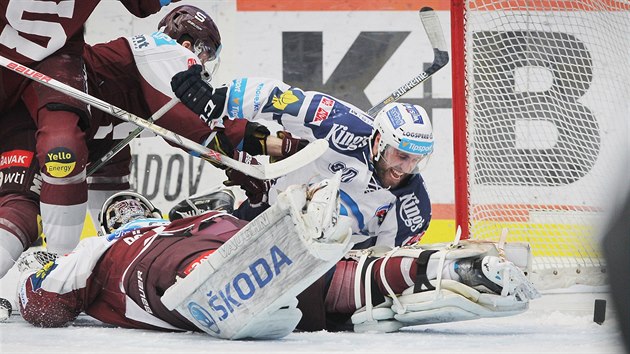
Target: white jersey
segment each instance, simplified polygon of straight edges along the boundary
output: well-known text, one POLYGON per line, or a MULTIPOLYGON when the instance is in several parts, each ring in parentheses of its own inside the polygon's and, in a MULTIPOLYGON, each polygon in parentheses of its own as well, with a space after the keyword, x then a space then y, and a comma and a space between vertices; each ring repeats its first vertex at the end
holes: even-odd
POLYGON ((245 118, 262 124, 273 120, 293 135, 310 141, 321 138, 329 142, 329 150, 321 157, 306 167, 278 179, 269 196, 272 203, 278 193, 290 185, 306 183, 332 177, 338 171, 342 172, 341 199, 341 213, 352 217, 354 233, 373 238, 371 244, 397 246, 417 241, 427 229, 431 216, 430 200, 422 176, 415 175, 403 186, 390 190, 383 187, 377 177, 372 163, 370 137, 372 133, 372 118, 355 106, 323 93, 312 91, 304 91, 276 80, 259 78, 239 78, 228 84, 228 98, 223 113, 231 118, 245 118))

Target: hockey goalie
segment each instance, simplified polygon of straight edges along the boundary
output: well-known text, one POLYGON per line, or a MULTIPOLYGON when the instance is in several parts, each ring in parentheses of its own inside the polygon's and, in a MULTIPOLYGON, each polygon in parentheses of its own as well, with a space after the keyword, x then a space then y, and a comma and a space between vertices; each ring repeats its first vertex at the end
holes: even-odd
POLYGON ((296 329, 314 330, 318 329, 392 332, 406 326, 518 314, 526 310, 530 300, 539 295, 518 266, 504 257, 493 244, 462 243, 421 248, 373 249, 352 252, 351 231, 347 218, 339 214, 339 174, 334 178, 310 186, 294 185, 284 191, 273 206, 249 223, 218 210, 171 222, 159 218, 159 214, 147 199, 133 192, 122 192, 113 196, 103 206, 101 219, 108 236, 85 239, 72 253, 59 257, 41 252, 26 254, 17 262, 22 273, 18 290, 18 303, 23 318, 38 327, 62 327, 83 312, 103 322, 123 327, 175 331, 202 331, 214 337, 226 339, 271 339, 284 337, 296 329))

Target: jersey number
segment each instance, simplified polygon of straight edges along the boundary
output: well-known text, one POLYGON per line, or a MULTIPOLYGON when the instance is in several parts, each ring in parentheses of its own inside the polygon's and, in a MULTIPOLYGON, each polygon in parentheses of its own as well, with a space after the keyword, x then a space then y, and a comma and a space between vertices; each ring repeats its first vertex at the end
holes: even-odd
POLYGON ((49 1, 27 0, 10 0, 7 6, 6 17, 8 24, 2 30, 0 34, 0 44, 15 50, 20 54, 35 61, 40 61, 53 53, 62 47, 66 42, 67 36, 63 27, 60 23, 37 20, 27 20, 23 19, 25 13, 54 14, 60 17, 68 18, 72 18, 74 12, 75 0, 67 0, 57 3, 49 1), (45 47, 31 41, 21 36, 19 32, 41 36, 50 38, 45 47))

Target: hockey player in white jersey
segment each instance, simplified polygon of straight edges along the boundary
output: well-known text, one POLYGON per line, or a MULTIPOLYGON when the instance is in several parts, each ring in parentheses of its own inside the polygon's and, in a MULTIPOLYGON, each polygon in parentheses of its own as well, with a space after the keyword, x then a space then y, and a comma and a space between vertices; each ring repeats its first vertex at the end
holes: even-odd
MULTIPOLYGON (((273 203, 277 193, 289 185, 332 176, 336 172, 342 172, 341 198, 342 214, 352 217, 355 240, 366 240, 365 246, 375 245, 398 246, 415 243, 427 229, 431 218, 430 199, 420 171, 427 162, 433 150, 434 141, 431 122, 427 113, 421 106, 402 103, 388 103, 374 119, 353 105, 321 92, 305 91, 276 80, 259 78, 239 78, 222 87, 213 88, 199 78, 200 67, 193 67, 173 77, 171 85, 177 97, 195 112, 207 117, 227 117, 258 122, 275 122, 281 124, 283 131, 278 136, 284 139, 281 146, 269 143, 269 137, 261 136, 262 151, 281 151, 281 155, 289 155, 314 139, 323 138, 329 141, 329 151, 307 167, 272 181, 258 181, 232 170, 225 171, 229 180, 245 189, 249 199, 234 214, 249 220, 265 207, 265 202, 273 203)), ((178 207, 187 207, 182 203, 178 207)))

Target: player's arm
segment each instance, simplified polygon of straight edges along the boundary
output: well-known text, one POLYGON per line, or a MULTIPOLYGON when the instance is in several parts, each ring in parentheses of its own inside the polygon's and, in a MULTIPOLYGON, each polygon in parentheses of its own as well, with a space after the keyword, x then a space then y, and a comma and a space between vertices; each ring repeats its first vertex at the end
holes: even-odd
MULTIPOLYGON (((175 95, 191 110, 202 118, 208 125, 216 126, 216 121, 220 119, 225 127, 231 125, 231 129, 224 129, 230 133, 229 141, 239 141, 236 148, 251 155, 267 155, 280 158, 290 156, 307 145, 308 140, 302 139, 287 131, 279 131, 276 138, 271 135, 269 129, 265 127, 265 122, 273 121, 280 115, 274 107, 283 107, 284 103, 279 102, 279 96, 273 96, 280 92, 286 92, 291 88, 282 82, 270 79, 248 78, 235 79, 226 85, 215 87, 203 80, 201 74, 202 70, 201 66, 195 65, 186 70, 174 75, 171 81, 171 87, 175 95), (236 120, 229 123, 224 117, 236 120), (244 118, 245 122, 240 120, 244 118)), ((218 150, 222 152, 228 150, 223 148, 218 150)))
POLYGON ((121 0, 122 3, 128 11, 138 17, 143 18, 156 13, 164 6, 168 5, 172 2, 177 2, 181 0, 121 0))

